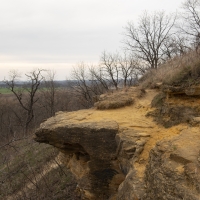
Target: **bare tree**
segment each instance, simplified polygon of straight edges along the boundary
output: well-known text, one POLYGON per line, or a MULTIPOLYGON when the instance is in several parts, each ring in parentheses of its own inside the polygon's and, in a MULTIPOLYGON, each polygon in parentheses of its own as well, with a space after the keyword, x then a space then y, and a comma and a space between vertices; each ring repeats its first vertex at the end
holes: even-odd
POLYGON ((72 79, 75 80, 75 85, 73 85, 73 91, 75 92, 79 99, 81 104, 85 107, 91 107, 93 104, 92 96, 91 91, 91 89, 89 85, 89 78, 88 73, 86 67, 84 63, 82 63, 77 66, 77 67, 73 69, 72 74, 72 79))
POLYGON ((118 87, 120 80, 120 72, 118 64, 118 54, 114 54, 106 53, 105 50, 102 54, 101 59, 101 69, 105 76, 106 81, 110 83, 110 85, 115 87, 116 91, 118 88, 118 87))
POLYGON ((109 90, 108 82, 106 81, 105 74, 102 69, 101 66, 93 66, 89 67, 90 80, 91 80, 93 84, 91 85, 94 85, 96 91, 95 94, 98 95, 104 93, 104 92, 109 90))
POLYGON ((172 37, 170 37, 167 41, 166 39, 162 47, 163 52, 165 52, 163 59, 164 61, 172 58, 176 56, 180 56, 186 53, 191 50, 191 46, 190 46, 187 38, 182 35, 177 34, 172 37))
POLYGON ((74 68, 72 72, 72 77, 71 77, 74 81, 72 82, 72 86, 71 86, 73 94, 79 102, 83 107, 87 108, 91 107, 94 103, 95 102, 95 98, 101 94, 109 90, 109 85, 108 76, 102 68, 104 67, 100 66, 88 66, 83 63, 81 63, 74 68))
POLYGON ((158 66, 162 61, 164 57, 165 52, 163 50, 163 46, 166 40, 173 35, 172 30, 173 27, 175 23, 176 17, 174 16, 168 16, 163 12, 156 12, 152 15, 151 15, 146 12, 141 16, 137 26, 134 25, 134 23, 128 23, 127 27, 125 28, 126 32, 125 34, 126 38, 126 39, 125 43, 129 50, 131 50, 135 55, 138 58, 142 61, 148 64, 149 67, 153 69, 157 69, 158 66))
POLYGON ((48 69, 47 74, 44 78, 44 87, 42 93, 44 97, 44 100, 43 105, 46 109, 50 116, 54 116, 55 114, 56 105, 55 104, 56 93, 55 80, 54 81, 56 72, 55 71, 51 71, 49 70, 48 69))
MULTIPOLYGON (((138 75, 141 74, 142 67, 139 64, 132 55, 127 53, 128 52, 124 52, 123 56, 119 56, 118 59, 118 63, 121 74, 120 76, 123 82, 123 86, 125 87, 130 86, 134 84, 138 78, 138 75)), ((142 74, 146 71, 144 70, 142 74)))
POLYGON ((183 33, 189 36, 192 40, 193 46, 197 49, 200 45, 200 0, 186 0, 183 4, 182 8, 183 8, 182 18, 183 20, 182 24, 179 27, 183 33))
POLYGON ((29 126, 34 117, 34 108, 33 110, 34 105, 38 100, 40 98, 36 97, 36 93, 43 79, 42 72, 44 70, 38 69, 37 70, 33 70, 33 71, 27 74, 25 74, 27 78, 27 80, 26 84, 23 85, 23 87, 18 87, 17 85, 17 81, 20 76, 19 75, 16 71, 14 71, 10 72, 10 80, 5 80, 5 82, 9 90, 13 93, 17 100, 20 106, 23 110, 25 113, 25 119, 21 117, 20 118, 20 113, 15 112, 16 117, 19 118, 22 123, 23 128, 24 136, 27 134, 29 126))

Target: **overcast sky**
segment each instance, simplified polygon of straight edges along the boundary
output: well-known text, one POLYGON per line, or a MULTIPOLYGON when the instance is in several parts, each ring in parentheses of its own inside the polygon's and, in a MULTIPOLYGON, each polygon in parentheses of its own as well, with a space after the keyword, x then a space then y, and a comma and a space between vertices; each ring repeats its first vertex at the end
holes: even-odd
POLYGON ((145 11, 165 10, 168 12, 174 12, 179 9, 183 0, 93 0, 6 0, 0 0, 0 71, 0 80, 4 80, 4 77, 8 77, 8 71, 12 69, 18 69, 22 74, 35 68, 55 69, 56 73, 56 79, 65 80, 70 74, 71 67, 81 62, 90 63, 98 63, 101 53, 105 50, 108 52, 115 52, 123 46, 122 42, 124 29, 123 29, 129 21, 137 22, 137 18, 145 11))

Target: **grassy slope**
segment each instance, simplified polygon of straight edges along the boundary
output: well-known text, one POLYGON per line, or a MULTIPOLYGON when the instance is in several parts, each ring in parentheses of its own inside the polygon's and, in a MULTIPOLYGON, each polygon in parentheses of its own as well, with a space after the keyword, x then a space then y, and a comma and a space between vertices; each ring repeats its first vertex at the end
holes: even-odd
POLYGON ((55 166, 57 165, 54 159, 58 154, 57 150, 49 145, 35 143, 31 138, 27 139, 12 143, 11 145, 1 148, 0 161, 0 199, 31 199, 49 199, 66 199, 70 200, 79 199, 75 195, 74 191, 75 191, 76 184, 73 178, 67 169, 63 165, 55 166), (44 166, 46 166, 46 169, 51 169, 50 163, 54 163, 55 167, 45 173, 44 166), (41 176, 38 179, 38 173, 41 176))
POLYGON ((145 88, 155 88, 155 87, 157 83, 161 83, 165 85, 181 86, 188 87, 194 85, 196 85, 200 83, 200 55, 194 51, 192 51, 182 56, 178 56, 168 61, 162 65, 156 70, 149 70, 141 79, 140 83, 140 87, 145 88))

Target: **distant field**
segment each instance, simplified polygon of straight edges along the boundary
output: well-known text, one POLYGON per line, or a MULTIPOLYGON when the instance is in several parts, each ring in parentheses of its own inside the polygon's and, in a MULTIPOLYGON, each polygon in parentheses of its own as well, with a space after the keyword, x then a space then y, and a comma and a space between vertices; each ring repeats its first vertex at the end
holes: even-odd
MULTIPOLYGON (((12 92, 8 89, 4 87, 0 87, 0 94, 11 94, 12 92)), ((43 87, 41 88, 39 88, 38 91, 46 91, 50 88, 43 87)), ((56 87, 56 89, 66 89, 63 87, 56 87)), ((24 92, 26 92, 25 90, 24 92)), ((16 87, 16 89, 17 89, 17 88, 16 87)))
POLYGON ((0 94, 11 94, 11 91, 9 89, 2 87, 0 87, 0 94))

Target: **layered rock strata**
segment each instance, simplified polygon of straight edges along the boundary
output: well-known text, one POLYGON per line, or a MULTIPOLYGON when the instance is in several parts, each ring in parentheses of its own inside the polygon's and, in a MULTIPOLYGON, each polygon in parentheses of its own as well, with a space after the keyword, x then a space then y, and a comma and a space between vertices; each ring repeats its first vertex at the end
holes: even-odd
MULTIPOLYGON (((192 123, 180 120, 176 125, 166 128, 156 123, 151 117, 147 117, 147 113, 154 111, 151 107, 151 103, 156 94, 155 91, 150 90, 145 93, 145 97, 134 97, 134 104, 122 108, 107 110, 100 110, 94 109, 71 112, 59 112, 53 117, 44 122, 36 132, 35 141, 47 143, 56 147, 62 152, 62 160, 75 176, 77 180, 77 188, 82 199, 89 200, 195 200, 200 200, 200 138, 199 115, 189 112, 192 118, 192 123)), ((163 104, 172 105, 176 108, 181 104, 181 108, 174 114, 177 119, 181 112, 187 110, 188 106, 193 105, 196 109, 200 103, 200 99, 186 98, 174 97, 167 101, 161 95, 161 109, 163 104)), ((169 120, 172 115, 171 111, 165 112, 164 119, 169 120)), ((108 100, 106 98, 106 106, 108 100)), ((162 115, 157 116, 162 118, 162 115)))
POLYGON ((116 190, 116 188, 110 187, 109 188, 109 184, 112 184, 112 179, 119 174, 121 174, 116 158, 116 152, 117 146, 115 141, 115 137, 118 131, 118 126, 116 122, 112 121, 104 123, 105 122, 97 122, 83 123, 75 124, 69 120, 64 126, 60 124, 62 120, 63 115, 57 115, 59 116, 50 119, 45 123, 41 125, 41 127, 36 133, 37 136, 36 141, 41 142, 48 143, 56 147, 61 150, 68 161, 67 165, 71 170, 76 177, 78 181, 78 186, 81 191, 82 198, 99 199, 105 199, 113 193, 112 189, 116 190))
POLYGON ((84 199, 93 199, 97 200, 116 199, 130 199, 129 195, 137 197, 142 196, 143 192, 143 184, 139 183, 139 179, 137 180, 136 170, 134 168, 134 161, 138 160, 138 157, 143 150, 145 144, 148 139, 149 135, 132 130, 120 130, 117 122, 113 121, 100 121, 82 122, 71 117, 72 113, 60 113, 56 116, 51 118, 44 122, 36 132, 35 140, 38 142, 47 143, 56 147, 63 153, 62 157, 67 166, 76 177, 78 184, 78 189, 83 200, 84 199), (127 189, 130 188, 131 194, 122 192, 127 189), (132 185, 132 179, 136 179, 132 185), (128 177, 124 183, 124 180, 126 176, 128 177), (118 194, 118 190, 123 191, 118 194))

